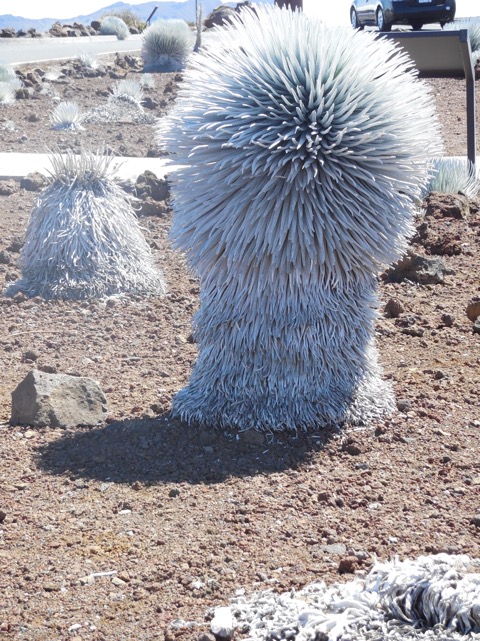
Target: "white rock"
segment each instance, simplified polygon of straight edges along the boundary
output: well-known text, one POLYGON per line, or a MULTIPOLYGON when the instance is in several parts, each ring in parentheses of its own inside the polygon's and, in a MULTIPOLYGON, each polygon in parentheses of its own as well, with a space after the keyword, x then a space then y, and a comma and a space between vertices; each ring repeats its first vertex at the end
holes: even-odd
POLYGON ((213 635, 222 639, 230 639, 233 637, 234 629, 234 621, 230 607, 220 607, 215 609, 215 613, 210 625, 210 628, 213 635))

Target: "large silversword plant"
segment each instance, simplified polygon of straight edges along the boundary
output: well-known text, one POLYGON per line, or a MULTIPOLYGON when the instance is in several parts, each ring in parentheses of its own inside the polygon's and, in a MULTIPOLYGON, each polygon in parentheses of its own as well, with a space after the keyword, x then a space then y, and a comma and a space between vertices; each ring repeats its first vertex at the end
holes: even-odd
POLYGON ((58 153, 52 157, 53 168, 50 183, 38 197, 33 209, 25 236, 25 243, 21 250, 20 260, 22 277, 7 288, 6 295, 13 295, 20 291, 29 296, 41 296, 46 299, 87 299, 127 293, 163 295, 166 290, 162 275, 155 266, 152 253, 143 235, 134 210, 127 195, 113 180, 112 157, 83 152, 79 156, 70 152, 62 156, 58 153))
POLYGON ((158 131, 159 139, 183 166, 172 178, 174 217, 172 235, 178 249, 184 250, 201 283, 201 305, 194 322, 199 355, 189 383, 174 399, 173 411, 186 421, 239 429, 280 430, 317 429, 332 423, 364 423, 391 412, 394 406, 392 389, 382 378, 372 335, 377 305, 376 278, 385 265, 401 256, 412 231, 412 214, 429 174, 427 155, 437 154, 438 129, 430 96, 412 71, 407 58, 393 44, 347 27, 329 27, 303 14, 266 6, 243 14, 230 28, 219 29, 205 52, 192 58, 174 114, 158 131))

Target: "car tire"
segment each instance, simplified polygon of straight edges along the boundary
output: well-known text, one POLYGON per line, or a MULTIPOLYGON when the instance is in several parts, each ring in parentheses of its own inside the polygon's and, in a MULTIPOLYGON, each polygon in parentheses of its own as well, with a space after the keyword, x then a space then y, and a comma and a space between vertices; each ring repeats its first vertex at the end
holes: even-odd
POLYGON ((379 7, 377 10, 376 15, 376 24, 380 32, 387 32, 391 31, 391 24, 386 24, 383 10, 379 7))
POLYGON ((415 21, 411 23, 412 29, 415 31, 421 30, 423 26, 423 23, 421 22, 415 21))
POLYGON ((351 24, 354 29, 358 29, 362 30, 364 29, 364 25, 359 24, 357 12, 352 8, 350 15, 350 18, 351 24))

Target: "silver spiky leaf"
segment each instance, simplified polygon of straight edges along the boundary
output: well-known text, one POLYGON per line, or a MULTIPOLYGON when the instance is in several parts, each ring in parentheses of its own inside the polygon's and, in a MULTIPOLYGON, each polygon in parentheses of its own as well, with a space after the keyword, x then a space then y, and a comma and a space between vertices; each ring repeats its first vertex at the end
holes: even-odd
POLYGON ((159 130, 159 139, 183 167, 172 178, 174 218, 172 237, 201 279, 201 306, 194 322, 200 353, 188 387, 176 395, 173 410, 184 419, 212 425, 269 430, 316 428, 332 423, 369 421, 393 410, 391 387, 382 381, 372 337, 376 303, 376 274, 405 251, 416 205, 430 174, 425 156, 438 152, 438 129, 431 97, 411 70, 406 54, 375 34, 328 26, 301 13, 264 6, 243 13, 229 29, 219 29, 206 51, 192 58, 175 110, 159 130))
POLYGON ((111 157, 84 152, 78 156, 71 153, 64 155, 57 154, 52 157, 53 170, 50 183, 39 196, 31 215, 20 257, 22 277, 6 289, 6 296, 22 291, 29 296, 41 296, 47 299, 74 299, 97 298, 123 293, 164 295, 165 287, 162 276, 155 266, 152 253, 140 229, 136 215, 126 194, 112 179, 111 157))
POLYGON ((366 577, 328 587, 323 583, 314 583, 299 591, 276 595, 271 591, 234 599, 230 609, 236 627, 241 628, 251 641, 272 641, 280 639, 339 641, 480 641, 480 562, 465 555, 438 554, 405 561, 376 562, 366 577))

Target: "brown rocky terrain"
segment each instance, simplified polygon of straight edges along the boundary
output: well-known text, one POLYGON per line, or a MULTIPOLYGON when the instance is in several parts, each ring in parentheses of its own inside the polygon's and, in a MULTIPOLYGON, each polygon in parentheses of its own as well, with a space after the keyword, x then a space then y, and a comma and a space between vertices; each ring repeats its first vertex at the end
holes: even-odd
MULTIPOLYGON (((435 276, 419 276, 413 268, 407 278, 384 275, 379 281, 381 304, 376 336, 386 377, 394 383, 399 411, 389 419, 367 428, 270 438, 253 431, 236 435, 184 425, 168 416, 172 397, 187 381, 197 350, 190 337, 190 323, 198 304, 198 284, 167 241, 171 218, 166 200, 140 214, 140 221, 170 292, 163 298, 119 297, 101 301, 60 302, 22 296, 0 298, 0 637, 24 641, 143 641, 183 639, 212 640, 208 625, 210 607, 226 604, 238 589, 283 591, 321 579, 329 582, 347 579, 369 568, 374 558, 406 557, 443 551, 480 557, 480 491, 478 374, 480 365, 480 333, 467 306, 480 294, 480 205, 461 196, 429 199, 429 215, 418 220, 412 253, 441 261, 435 276), (9 425, 12 391, 33 367, 98 379, 108 400, 108 421, 95 427, 42 428, 9 425)), ((42 81, 43 67, 32 79, 32 95, 0 109, 1 151, 43 151, 47 148, 105 144, 114 154, 143 156, 156 153, 153 124, 133 122, 89 123, 81 131, 51 130, 49 117, 56 100, 73 99, 86 111, 106 101, 112 84, 120 77, 139 77, 140 66, 121 57, 100 76, 88 77, 69 63, 56 81, 42 81)), ((0 288, 19 277, 18 253, 36 194, 9 180, 0 184, 0 288)), ((439 115, 447 155, 466 154, 465 88, 462 80, 429 80, 439 115)), ((145 112, 160 119, 172 105, 181 76, 156 74, 154 88, 144 91, 150 106, 145 112)))

